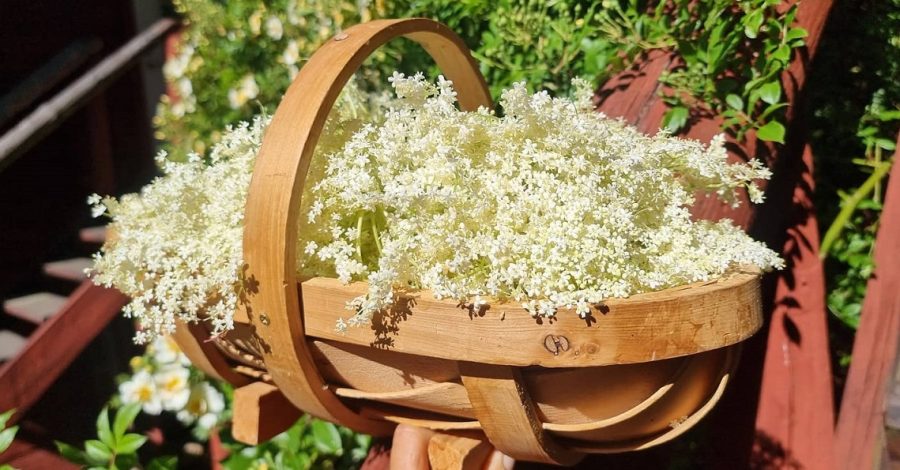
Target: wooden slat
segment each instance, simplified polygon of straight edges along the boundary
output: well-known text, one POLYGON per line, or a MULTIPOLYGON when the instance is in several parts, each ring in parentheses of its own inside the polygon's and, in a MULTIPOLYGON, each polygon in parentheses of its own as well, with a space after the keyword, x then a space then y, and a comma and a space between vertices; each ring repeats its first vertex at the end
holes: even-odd
POLYGON ((62 260, 46 263, 44 264, 43 269, 44 273, 52 277, 73 282, 80 282, 86 279, 85 269, 89 268, 93 265, 93 261, 89 258, 73 258, 71 259, 62 260))
POLYGON ((8 464, 14 469, 21 469, 25 470, 36 469, 69 470, 78 470, 82 467, 66 460, 54 450, 49 450, 38 446, 24 439, 15 439, 7 450, 0 455, 0 467, 3 464, 8 464))
MULTIPOLYGON (((835 433, 835 460, 837 469, 869 469, 877 466, 883 452, 885 415, 889 386, 900 339, 900 227, 900 178, 892 177, 889 181, 874 252, 875 270, 867 285, 866 296, 863 305, 860 324, 855 337, 852 353, 852 361, 844 391, 839 417, 835 433)), ((899 151, 894 157, 896 161, 900 156, 899 151)))
POLYGON ((33 324, 39 324, 51 317, 60 311, 67 301, 67 297, 47 292, 41 292, 21 297, 6 300, 3 304, 4 310, 10 315, 16 317, 33 324))
POLYGON ((277 387, 263 382, 254 382, 234 390, 234 401, 232 434, 235 439, 246 444, 257 445, 270 439, 288 428, 301 417, 302 413, 287 400, 277 387))
POLYGON ((17 421, 38 399, 75 358, 125 305, 127 298, 119 292, 95 286, 89 281, 85 281, 71 296, 61 312, 37 328, 30 337, 28 343, 16 359, 5 363, 0 368, 0 409, 7 410, 15 408, 17 412, 11 420, 17 421))
POLYGON ((0 98, 0 128, 5 127, 9 120, 30 107, 42 96, 61 84, 83 65, 102 48, 102 41, 96 38, 82 39, 74 41, 65 47, 36 70, 18 83, 15 87, 0 98))
POLYGON ((373 319, 373 328, 349 328, 344 332, 336 332, 335 326, 338 319, 347 317, 346 302, 368 291, 364 282, 344 286, 337 279, 315 278, 305 281, 301 285, 306 334, 314 337, 407 353, 456 360, 520 366, 579 367, 643 362, 687 355, 732 345, 749 337, 762 325, 758 273, 751 271, 729 275, 720 280, 638 295, 625 299, 611 299, 593 313, 593 324, 581 319, 572 311, 561 310, 553 320, 535 320, 518 304, 495 304, 480 314, 472 314, 453 301, 437 300, 426 291, 409 294, 408 298, 397 301, 398 309, 373 319))
POLYGON ((162 38, 178 24, 175 20, 165 18, 159 20, 88 71, 52 98, 45 102, 23 119, 14 127, 0 137, 0 169, 10 164, 13 160, 39 141, 82 105, 105 88, 126 71, 142 53, 162 38))
POLYGON ((82 242, 94 244, 101 244, 106 241, 107 233, 106 226, 97 226, 95 227, 90 227, 84 228, 79 231, 79 238, 82 242))
POLYGON ((15 357, 24 347, 27 341, 25 338, 14 332, 7 330, 0 330, 0 364, 15 357))
POLYGON ((522 381, 518 368, 469 362, 459 362, 460 373, 474 411, 484 432, 493 445, 505 454, 516 459, 566 465, 573 465, 583 458, 584 454, 568 450, 560 445, 543 429, 537 410, 522 381))

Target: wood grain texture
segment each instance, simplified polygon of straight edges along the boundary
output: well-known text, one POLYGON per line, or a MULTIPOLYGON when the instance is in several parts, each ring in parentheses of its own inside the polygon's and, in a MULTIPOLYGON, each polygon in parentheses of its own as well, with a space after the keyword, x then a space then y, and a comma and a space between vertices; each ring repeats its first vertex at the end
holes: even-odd
POLYGON ((292 405, 277 387, 263 382, 255 382, 234 389, 234 399, 232 427, 232 435, 236 440, 251 445, 256 445, 269 440, 295 423, 301 417, 302 412, 292 405))
POLYGON ((343 285, 337 279, 315 278, 303 282, 301 287, 306 335, 405 353, 455 360, 519 366, 578 367, 645 362, 687 355, 732 345, 751 336, 762 324, 758 273, 742 272, 714 281, 633 296, 625 299, 611 299, 593 313, 594 322, 590 326, 573 312, 561 310, 553 321, 533 319, 519 304, 495 304, 480 314, 473 314, 453 301, 437 300, 427 291, 410 294, 407 298, 395 301, 396 309, 374 317, 372 328, 349 328, 342 334, 335 330, 336 321, 347 316, 346 302, 367 292, 366 283, 343 285))
MULTIPOLYGON (((888 391, 900 341, 900 227, 900 178, 892 177, 889 181, 874 252, 875 270, 867 285, 866 296, 863 305, 860 324, 856 334, 852 353, 853 361, 848 375, 835 434, 835 467, 839 469, 875 468, 888 463, 879 461, 885 442, 884 430, 888 391)), ((894 155, 895 162, 900 156, 899 152, 894 155)))
POLYGON ((566 465, 573 465, 583 458, 584 454, 569 450, 557 444, 552 437, 543 430, 536 408, 522 381, 520 372, 517 368, 470 362, 461 362, 459 366, 463 381, 475 414, 478 418, 482 429, 492 444, 505 454, 516 459, 566 465))
POLYGON ((428 441, 428 453, 429 463, 432 469, 437 470, 482 470, 485 463, 493 449, 487 441, 443 434, 436 434, 428 441))
POLYGON ((248 301, 247 314, 263 344, 265 362, 273 380, 292 402, 314 415, 370 434, 383 435, 390 433, 392 427, 383 422, 361 417, 341 403, 325 385, 305 341, 296 276, 296 250, 298 210, 309 164, 324 123, 338 95, 350 77, 370 54, 388 40, 403 36, 418 42, 434 59, 447 78, 453 81, 462 108, 468 110, 492 104, 486 85, 462 40, 443 25, 426 19, 380 20, 354 26, 336 36, 321 47, 301 70, 287 91, 268 128, 254 168, 245 212, 244 257, 247 263, 248 301))
POLYGON ((192 364, 211 377, 224 381, 236 387, 244 386, 251 381, 246 375, 235 372, 232 365, 208 338, 209 334, 206 328, 202 325, 177 321, 175 331, 172 336, 180 349, 188 358, 192 364))

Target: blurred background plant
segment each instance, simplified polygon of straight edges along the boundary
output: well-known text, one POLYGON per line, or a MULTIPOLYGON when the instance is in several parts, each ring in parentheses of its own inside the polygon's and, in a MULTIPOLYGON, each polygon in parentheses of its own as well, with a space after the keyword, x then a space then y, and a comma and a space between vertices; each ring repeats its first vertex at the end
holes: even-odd
MULTIPOLYGON (((722 116, 724 129, 740 140, 752 128, 765 140, 782 141, 784 133, 781 110, 785 105, 779 78, 797 48, 804 44, 805 31, 792 26, 797 8, 778 11, 779 0, 709 1, 672 0, 660 2, 628 0, 594 2, 578 0, 409 0, 362 2, 343 0, 241 0, 229 2, 214 0, 173 0, 176 10, 183 16, 186 27, 175 54, 164 67, 169 93, 161 99, 155 121, 157 136, 174 159, 183 160, 190 151, 203 155, 227 124, 249 119, 263 108, 274 108, 302 63, 328 38, 352 24, 382 17, 429 17, 445 23, 463 37, 478 60, 495 97, 514 82, 525 81, 530 87, 564 94, 575 76, 585 78, 596 86, 654 50, 671 54, 675 65, 663 78, 665 100, 671 106, 663 124, 675 133, 686 128, 692 117, 722 116)), ((363 81, 369 88, 383 89, 391 72, 436 71, 418 46, 408 42, 397 42, 381 50, 364 66, 363 81)))
MULTIPOLYGON (((0 414, 0 454, 3 454, 11 445, 18 431, 18 426, 6 426, 9 420, 16 410, 8 410, 0 414)), ((12 470, 12 466, 5 464, 0 465, 0 470, 12 470)))

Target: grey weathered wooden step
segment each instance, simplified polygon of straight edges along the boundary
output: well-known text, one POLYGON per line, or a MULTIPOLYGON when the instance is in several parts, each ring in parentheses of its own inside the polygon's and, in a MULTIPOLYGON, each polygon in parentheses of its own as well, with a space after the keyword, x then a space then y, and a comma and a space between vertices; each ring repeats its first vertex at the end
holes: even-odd
POLYGON ((84 228, 80 230, 79 235, 80 240, 86 243, 101 244, 105 242, 106 238, 106 226, 98 226, 96 227, 92 227, 84 228))
POLYGON ((67 297, 47 292, 42 292, 20 297, 6 300, 3 305, 6 312, 10 315, 31 323, 39 324, 59 312, 67 301, 67 297))
POLYGON ((27 342, 27 339, 9 330, 0 330, 0 363, 14 358, 27 342))
POLYGON ((75 282, 81 282, 87 278, 84 272, 85 269, 91 267, 94 262, 89 258, 73 258, 44 264, 43 268, 45 273, 52 277, 75 282))

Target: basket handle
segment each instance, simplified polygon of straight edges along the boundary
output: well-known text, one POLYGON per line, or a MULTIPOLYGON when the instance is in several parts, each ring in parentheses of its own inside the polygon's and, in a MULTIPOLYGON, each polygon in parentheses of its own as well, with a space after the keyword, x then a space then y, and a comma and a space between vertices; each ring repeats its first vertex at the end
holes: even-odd
POLYGON ((388 434, 393 425, 363 417, 348 408, 329 390, 317 369, 305 338, 296 273, 296 243, 298 239, 298 212, 308 170, 319 136, 334 102, 346 83, 370 54, 387 41, 401 36, 411 39, 424 47, 454 86, 462 109, 472 111, 481 106, 491 107, 491 99, 484 80, 463 41, 447 27, 432 20, 416 19, 379 20, 353 26, 330 40, 313 55, 289 87, 267 130, 254 168, 246 206, 243 250, 248 269, 246 273, 249 289, 247 312, 264 349, 263 359, 274 382, 293 404, 313 415, 371 434, 388 434))

